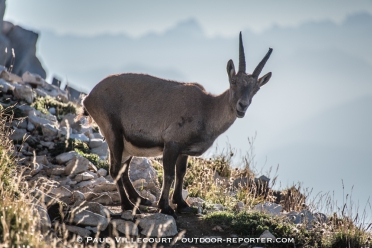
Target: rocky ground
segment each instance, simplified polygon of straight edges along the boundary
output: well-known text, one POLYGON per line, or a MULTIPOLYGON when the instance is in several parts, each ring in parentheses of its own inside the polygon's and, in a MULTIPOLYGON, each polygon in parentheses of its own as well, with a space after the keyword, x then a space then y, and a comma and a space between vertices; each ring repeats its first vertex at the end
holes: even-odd
MULTIPOLYGON (((75 108, 69 102, 67 93, 57 87, 46 82, 40 76, 27 72, 20 78, 4 69, 1 71, 0 88, 1 86, 0 100, 2 108, 11 108, 16 118, 9 123, 13 131, 10 137, 15 143, 14 156, 18 158, 18 171, 22 172, 35 200, 36 208, 41 218, 40 228, 46 233, 52 233, 58 237, 67 232, 73 243, 83 242, 87 244, 120 243, 125 239, 136 239, 134 245, 142 243, 136 238, 164 238, 162 245, 167 246, 178 240, 174 245, 180 247, 191 247, 190 241, 181 238, 238 238, 237 234, 226 232, 222 226, 209 226, 200 218, 205 211, 204 199, 189 197, 185 189, 182 195, 190 205, 195 207, 195 214, 181 215, 176 220, 172 217, 158 213, 156 206, 160 191, 157 172, 152 165, 158 161, 142 158, 133 158, 130 167, 130 178, 139 193, 153 202, 153 207, 139 207, 143 214, 134 214, 130 211, 121 212, 119 194, 113 180, 108 172, 107 161, 108 146, 98 130, 90 125, 85 117, 80 118, 75 108), (45 97, 50 100, 42 106, 35 104, 41 100, 37 97, 45 97), (114 238, 122 238, 119 242, 114 238), (91 156, 97 159, 92 161, 91 156)), ((255 206, 255 210, 268 212, 274 215, 286 215, 294 223, 310 222, 315 219, 326 222, 326 216, 322 214, 312 214, 309 210, 287 212, 278 204, 266 202, 255 206)), ((264 185, 262 195, 267 194, 270 179, 264 176, 253 179, 237 177, 233 181, 233 185, 244 185, 249 184, 264 185)), ((220 204, 215 204, 207 211, 222 211, 225 207, 220 204)), ((229 179, 221 177, 216 172, 215 179, 226 184, 229 179)), ((242 202, 238 202, 235 207, 237 211, 246 209, 242 202)), ((214 244, 210 247, 224 247, 228 244, 214 244)), ((239 246, 242 244, 229 244, 229 246, 239 246)))

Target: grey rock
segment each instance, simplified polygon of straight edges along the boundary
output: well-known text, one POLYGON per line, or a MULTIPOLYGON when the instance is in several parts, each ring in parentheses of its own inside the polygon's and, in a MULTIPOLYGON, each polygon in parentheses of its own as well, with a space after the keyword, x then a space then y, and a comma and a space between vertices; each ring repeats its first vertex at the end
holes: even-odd
POLYGON ((68 197, 72 196, 72 192, 70 190, 63 186, 59 187, 56 187, 51 189, 50 194, 51 195, 57 198, 68 197))
POLYGON ((32 110, 28 111, 28 120, 36 127, 38 127, 45 124, 49 124, 53 126, 58 126, 58 122, 55 116, 51 115, 47 115, 43 114, 39 111, 35 110, 32 110))
POLYGON ((89 139, 86 135, 82 134, 70 134, 70 138, 73 139, 79 140, 83 142, 89 142, 89 139))
POLYGON ((107 170, 103 168, 100 168, 97 172, 97 174, 103 177, 107 176, 107 170))
POLYGON ((92 212, 103 216, 107 218, 109 218, 111 214, 110 210, 101 204, 96 202, 78 201, 76 202, 75 202, 73 211, 77 211, 82 209, 91 211, 92 212))
POLYGON ((315 221, 316 221, 320 223, 327 223, 328 221, 328 219, 326 215, 322 213, 315 213, 313 214, 314 220, 315 221))
POLYGON ((89 143, 89 147, 92 148, 96 148, 102 146, 105 142, 104 143, 103 139, 99 139, 95 138, 93 139, 91 139, 89 143))
POLYGON ((87 181, 83 181, 77 184, 76 187, 80 188, 87 187, 96 187, 94 186, 102 183, 108 183, 108 182, 104 177, 100 177, 98 178, 87 181))
POLYGON ((147 237, 168 237, 176 235, 178 233, 176 224, 175 219, 171 216, 159 213, 154 213, 156 214, 147 215, 139 220, 139 224, 140 228, 142 228, 141 234, 145 235, 147 237))
POLYGON ((47 157, 44 155, 40 155, 42 156, 36 156, 31 158, 33 163, 36 163, 34 162, 46 165, 49 163, 47 157))
POLYGON ((8 137, 12 140, 17 141, 22 141, 24 137, 25 139, 27 136, 27 130, 23 129, 17 129, 8 137))
POLYGON ((61 126, 58 132, 58 137, 63 138, 64 138, 64 137, 68 139, 72 133, 72 128, 62 127, 61 126))
POLYGON ((50 107, 48 111, 51 113, 49 114, 55 115, 56 113, 56 109, 54 107, 51 107, 51 109, 50 107))
POLYGON ((82 237, 89 237, 91 235, 91 231, 87 230, 86 228, 82 228, 77 226, 65 225, 67 231, 68 230, 70 232, 74 233, 82 237))
POLYGON ((55 145, 55 143, 54 142, 50 142, 40 141, 40 144, 43 146, 48 148, 49 149, 53 149, 55 145))
POLYGON ((100 194, 96 193, 90 191, 85 193, 84 192, 85 200, 90 201, 95 198, 99 197, 99 195, 100 194))
POLYGON ((261 203, 256 205, 254 208, 255 209, 261 212, 265 212, 274 215, 280 215, 281 209, 282 211, 282 206, 278 204, 269 202, 265 202, 264 204, 261 203))
MULTIPOLYGON (((86 226, 85 229, 86 229, 96 234, 98 231, 97 227, 86 226)), ((106 240, 107 242, 107 239, 106 240)))
POLYGON ((28 71, 27 71, 23 73, 22 76, 23 83, 27 83, 35 87, 39 86, 43 87, 47 84, 44 79, 40 76, 36 74, 31 73, 28 71))
POLYGON ((186 200, 186 201, 190 206, 201 207, 202 207, 204 202, 205 202, 204 200, 198 197, 188 197, 186 200))
POLYGON ((99 214, 92 212, 88 210, 78 210, 71 212, 69 218, 69 222, 72 223, 79 225, 86 226, 92 226, 96 227, 101 231, 105 230, 107 228, 108 224, 108 219, 105 217, 99 214))
POLYGON ((221 204, 214 204, 213 206, 214 210, 219 211, 223 211, 225 209, 223 205, 221 204))
POLYGON ((100 157, 104 158, 104 160, 107 156, 108 152, 108 146, 106 142, 101 145, 101 146, 94 148, 90 150, 92 154, 93 153, 96 154, 100 157))
POLYGON ((93 202, 95 202, 99 203, 103 205, 111 205, 113 204, 113 200, 112 199, 107 193, 104 193, 102 194, 96 198, 92 199, 93 202))
POLYGON ((49 124, 45 124, 41 125, 43 135, 46 136, 50 136, 52 137, 57 136, 58 132, 58 129, 57 129, 53 126, 49 124))
POLYGON ((13 93, 14 97, 15 97, 18 99, 22 99, 26 101, 26 102, 30 104, 33 102, 34 98, 34 94, 32 90, 32 88, 27 85, 16 84, 13 93))
MULTIPOLYGON (((126 221, 121 219, 113 219, 115 220, 111 220, 110 224, 112 225, 113 229, 127 236, 138 236, 138 228, 136 224, 130 221, 126 221)), ((114 234, 115 236, 115 232, 114 230, 114 234)))
POLYGON ((76 201, 84 201, 85 199, 85 195, 81 192, 77 190, 75 190, 72 192, 73 196, 73 200, 76 201))
POLYGON ((245 204, 242 202, 240 201, 236 203, 234 207, 235 210, 240 211, 244 210, 245 204))
POLYGON ((35 208, 40 219, 39 226, 40 229, 42 233, 47 233, 51 228, 51 221, 47 211, 46 207, 41 205, 35 205, 35 208))
POLYGON ((90 180, 98 177, 96 176, 98 175, 93 174, 95 173, 87 172, 83 172, 83 173, 76 175, 77 176, 73 179, 76 180, 78 182, 90 180))
POLYGON ((79 155, 78 153, 74 151, 70 151, 70 152, 59 154, 56 158, 57 163, 59 164, 63 164, 71 160, 79 155))
POLYGON ((301 222, 304 223, 310 223, 308 224, 312 223, 313 219, 314 221, 314 217, 312 213, 308 210, 303 210, 299 213, 301 217, 301 222))
POLYGON ((44 78, 46 77, 46 73, 37 57, 36 56, 36 43, 38 38, 38 34, 34 32, 24 29, 19 26, 15 25, 8 30, 6 35, 10 42, 11 46, 16 52, 16 58, 14 61, 13 73, 20 75, 27 71, 37 74, 44 78))
POLYGON ((271 234, 269 230, 265 230, 260 236, 259 238, 262 238, 274 240, 277 238, 272 234, 271 234))
POLYGON ((121 201, 119 192, 115 191, 116 192, 107 192, 108 194, 111 198, 114 204, 115 203, 120 203, 120 201, 121 201))
POLYGON ((65 169, 65 167, 63 166, 54 166, 52 167, 47 169, 47 175, 50 176, 59 176, 64 175, 65 169))
POLYGON ((296 224, 300 224, 301 222, 301 217, 299 213, 295 211, 292 211, 286 214, 288 219, 293 223, 296 224))
POLYGON ((7 93, 9 91, 14 91, 15 87, 15 86, 9 83, 3 79, 0 79, 0 92, 7 93))
POLYGON ((157 200, 155 196, 148 191, 147 190, 143 190, 139 192, 141 196, 145 197, 146 198, 152 202, 156 202, 156 200, 157 200))
POLYGON ((148 182, 157 180, 157 173, 150 162, 147 158, 134 157, 131 162, 130 165, 130 173, 129 171, 131 181, 135 181, 139 179, 144 179, 148 182))
POLYGON ((93 192, 98 193, 114 191, 118 190, 117 189, 117 188, 116 184, 108 182, 104 182, 106 183, 101 183, 97 185, 94 186, 93 191, 93 192))
POLYGON ((70 161, 67 162, 65 170, 65 174, 68 175, 75 175, 86 171, 89 169, 89 165, 91 162, 87 159, 83 157, 80 156, 72 158, 70 161))
POLYGON ((124 211, 121 216, 122 219, 130 221, 133 221, 134 219, 133 211, 131 210, 126 210, 128 211, 124 211))
POLYGON ((31 132, 32 131, 36 128, 35 127, 31 122, 28 122, 27 126, 27 130, 31 132))

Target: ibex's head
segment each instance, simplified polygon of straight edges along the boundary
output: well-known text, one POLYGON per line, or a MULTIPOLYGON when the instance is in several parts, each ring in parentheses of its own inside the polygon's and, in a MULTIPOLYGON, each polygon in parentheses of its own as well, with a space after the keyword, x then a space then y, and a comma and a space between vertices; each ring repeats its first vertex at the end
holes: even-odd
POLYGON ((259 78, 259 75, 272 52, 272 48, 270 48, 268 52, 261 62, 257 66, 252 74, 246 74, 246 67, 244 51, 242 41, 242 36, 240 32, 239 47, 239 69, 236 74, 233 61, 229 59, 227 66, 227 71, 229 79, 230 85, 230 102, 232 106, 235 111, 238 118, 244 117, 246 111, 251 102, 253 97, 261 87, 268 82, 271 77, 272 73, 270 72, 263 76, 259 78))

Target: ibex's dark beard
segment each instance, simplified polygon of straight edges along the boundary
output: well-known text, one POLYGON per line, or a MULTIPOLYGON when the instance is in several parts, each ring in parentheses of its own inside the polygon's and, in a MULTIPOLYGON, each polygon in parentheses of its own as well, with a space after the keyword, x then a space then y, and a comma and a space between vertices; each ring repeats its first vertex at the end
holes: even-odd
POLYGON ((236 114, 237 118, 243 118, 245 116, 245 112, 244 112, 237 110, 236 109, 236 114))

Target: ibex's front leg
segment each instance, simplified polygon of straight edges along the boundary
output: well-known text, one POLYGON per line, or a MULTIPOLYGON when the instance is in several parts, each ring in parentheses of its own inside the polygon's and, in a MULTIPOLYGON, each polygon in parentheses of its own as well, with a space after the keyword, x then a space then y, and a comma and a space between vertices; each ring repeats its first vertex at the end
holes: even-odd
POLYGON ((186 173, 187 163, 188 156, 184 155, 179 155, 179 156, 176 163, 176 176, 175 187, 174 192, 172 198, 172 203, 177 204, 177 211, 181 213, 188 213, 192 211, 192 210, 189 206, 183 199, 182 195, 183 179, 186 173))
POLYGON ((174 215, 174 211, 169 205, 169 195, 170 187, 174 179, 175 173, 175 166, 177 159, 179 155, 179 146, 177 143, 171 142, 165 144, 163 154, 163 167, 164 171, 163 178, 163 183, 161 195, 158 203, 158 207, 162 210, 159 212, 166 214, 175 216, 174 215))

